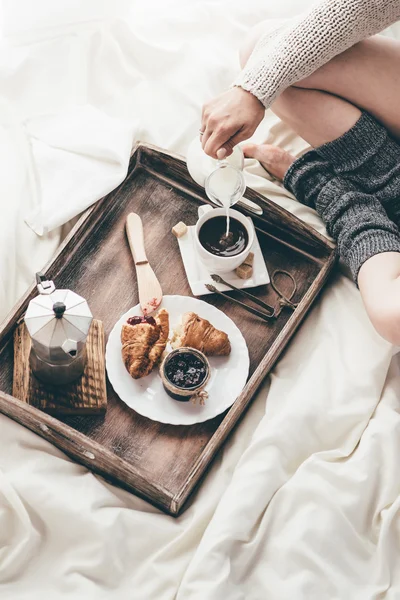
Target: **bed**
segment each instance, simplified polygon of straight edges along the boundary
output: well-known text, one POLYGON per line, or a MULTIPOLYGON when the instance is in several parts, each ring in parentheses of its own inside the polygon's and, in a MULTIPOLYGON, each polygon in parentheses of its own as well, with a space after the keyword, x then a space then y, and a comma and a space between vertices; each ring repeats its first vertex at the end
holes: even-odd
MULTIPOLYGON (((400 453, 400 370, 395 350, 375 333, 366 316, 358 291, 345 274, 339 269, 214 464, 199 491, 179 519, 170 518, 135 496, 104 482, 45 441, 4 416, 0 416, 0 596, 6 600, 50 598, 137 600, 302 600, 396 598, 400 597, 400 487, 397 464, 400 453)), ((229 85, 238 69, 237 51, 242 37, 260 19, 289 16, 308 4, 287 0, 277 5, 261 0, 248 3, 236 0, 192 0, 140 2, 80 0, 60 1, 36 0, 34 6, 27 0, 3 2, 0 76, 0 320, 4 317, 44 263, 48 261, 80 212, 123 180, 132 143, 140 139, 184 155, 198 128, 202 103, 229 85)), ((299 204, 254 161, 247 160, 245 169, 248 184, 326 234, 315 212, 299 204)), ((299 155, 307 146, 269 112, 253 139, 278 144, 299 155)), ((395 26, 388 35, 399 35, 395 26)))

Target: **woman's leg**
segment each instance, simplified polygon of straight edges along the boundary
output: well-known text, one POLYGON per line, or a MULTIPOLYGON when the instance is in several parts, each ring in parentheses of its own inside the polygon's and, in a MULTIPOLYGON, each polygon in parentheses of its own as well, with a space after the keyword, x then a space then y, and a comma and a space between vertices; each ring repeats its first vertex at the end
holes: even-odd
MULTIPOLYGON (((352 128, 361 116, 361 110, 350 103, 340 98, 324 92, 291 87, 284 92, 272 106, 272 110, 299 135, 312 146, 316 147, 336 139, 352 128)), ((294 161, 294 157, 285 151, 274 146, 247 144, 244 148, 247 157, 253 157, 260 161, 266 169, 277 178, 282 180, 290 164, 294 161)))
POLYGON ((373 256, 362 265, 358 277, 358 284, 366 311, 376 331, 384 338, 396 346, 400 346, 400 254, 396 252, 386 252, 373 256))
MULTIPOLYGON (((400 42, 380 36, 374 36, 355 45, 335 58, 308 77, 297 83, 294 87, 324 91, 342 98, 370 113, 386 127, 394 137, 400 138, 400 111, 398 110, 400 94, 400 42)), ((271 32, 271 21, 267 21, 256 26, 249 34, 243 44, 240 54, 240 60, 243 68, 257 42, 265 31, 271 32)))
POLYGON ((400 87, 400 42, 380 36, 374 36, 355 45, 332 60, 307 78, 299 82, 296 86, 309 89, 316 89, 337 95, 371 114, 389 130, 394 137, 400 139, 400 114, 399 109, 400 87))
MULTIPOLYGON (((355 125, 361 115, 360 109, 343 99, 328 93, 310 89, 292 87, 285 91, 272 107, 275 113, 311 145, 316 147, 339 138, 355 125)), ((384 252, 375 255, 364 262, 359 272, 357 281, 366 310, 373 325, 380 335, 396 345, 400 345, 400 252, 384 252)), ((249 144, 243 148, 246 156, 258 159, 268 171, 281 180, 295 159, 290 154, 279 148, 267 145, 258 146, 249 144)))

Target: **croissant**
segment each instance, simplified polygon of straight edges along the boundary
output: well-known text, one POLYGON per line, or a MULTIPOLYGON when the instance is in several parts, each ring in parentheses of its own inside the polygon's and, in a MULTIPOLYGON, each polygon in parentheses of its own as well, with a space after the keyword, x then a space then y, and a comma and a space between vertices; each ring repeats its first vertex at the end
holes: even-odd
POLYGON ((122 355, 125 365, 129 373, 134 379, 138 379, 148 375, 158 363, 165 349, 169 333, 169 317, 168 313, 165 309, 161 309, 155 319, 151 318, 144 318, 136 324, 124 324, 121 331, 122 355))
POLYGON ((156 318, 156 322, 160 329, 160 331, 158 339, 154 345, 150 350, 149 354, 149 358, 150 362, 152 362, 154 367, 159 362, 162 354, 165 350, 169 335, 169 315, 166 309, 161 309, 158 314, 156 318))
POLYGON ((187 346, 199 350, 208 356, 218 356, 229 355, 231 351, 231 345, 227 334, 215 328, 209 321, 198 316, 196 313, 188 312, 183 315, 182 320, 181 332, 177 333, 172 341, 173 348, 187 346))

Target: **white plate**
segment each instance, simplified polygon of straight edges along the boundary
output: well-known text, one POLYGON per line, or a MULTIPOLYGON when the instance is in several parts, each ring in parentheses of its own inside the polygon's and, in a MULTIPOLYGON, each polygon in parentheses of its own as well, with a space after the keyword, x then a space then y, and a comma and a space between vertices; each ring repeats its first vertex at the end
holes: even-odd
MULTIPOLYGON (((179 246, 184 266, 189 284, 193 295, 198 296, 204 295, 212 293, 205 286, 206 282, 216 285, 206 268, 199 258, 195 250, 194 239, 195 226, 189 226, 186 234, 178 239, 179 246)), ((234 271, 228 273, 222 274, 222 278, 229 283, 240 289, 250 288, 268 284, 270 280, 269 276, 262 252, 255 232, 254 242, 251 250, 254 254, 253 272, 253 276, 247 280, 239 278, 234 271)), ((217 284, 219 291, 229 291, 228 287, 221 284, 217 284)))
POLYGON ((106 351, 106 368, 109 379, 116 393, 128 406, 140 414, 153 420, 174 425, 199 423, 214 418, 231 406, 245 386, 249 369, 249 356, 246 343, 240 331, 230 318, 217 308, 201 300, 183 296, 164 296, 160 308, 166 308, 169 313, 171 330, 180 322, 183 313, 191 311, 208 320, 217 328, 228 334, 232 349, 229 357, 210 357, 211 377, 206 389, 210 394, 204 406, 187 402, 174 401, 165 391, 157 368, 148 376, 135 381, 128 373, 122 360, 120 334, 123 323, 131 316, 143 314, 138 304, 120 318, 109 335, 106 351))

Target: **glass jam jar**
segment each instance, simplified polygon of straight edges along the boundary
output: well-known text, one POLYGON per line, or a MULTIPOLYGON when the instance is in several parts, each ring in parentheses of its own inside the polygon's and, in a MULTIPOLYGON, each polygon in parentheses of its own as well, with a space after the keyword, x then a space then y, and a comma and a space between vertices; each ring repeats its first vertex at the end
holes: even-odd
POLYGON ((164 388, 168 395, 176 400, 185 402, 196 397, 203 397, 206 393, 204 390, 210 378, 210 365, 208 360, 202 352, 189 347, 181 347, 170 352, 165 358, 160 367, 160 373, 164 388))

